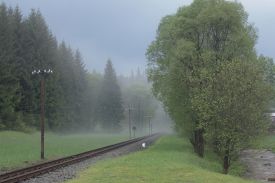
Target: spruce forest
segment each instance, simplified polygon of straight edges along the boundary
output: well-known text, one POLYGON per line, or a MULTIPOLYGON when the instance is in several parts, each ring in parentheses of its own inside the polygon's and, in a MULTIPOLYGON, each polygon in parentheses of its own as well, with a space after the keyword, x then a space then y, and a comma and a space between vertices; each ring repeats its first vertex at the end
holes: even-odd
MULTIPOLYGON (((121 122, 125 117, 125 110, 128 105, 138 105, 137 101, 147 108, 143 108, 145 113, 152 115, 157 104, 150 94, 149 86, 146 81, 146 76, 137 69, 136 73, 129 77, 119 76, 117 80, 115 71, 110 60, 109 60, 105 70, 105 76, 96 72, 90 73, 85 69, 80 51, 73 49, 63 41, 59 43, 51 32, 41 13, 37 10, 32 10, 28 17, 23 17, 18 7, 12 8, 2 4, 0 7, 0 102, 0 130, 7 130, 30 131, 39 129, 40 97, 40 85, 41 77, 45 77, 45 111, 46 129, 54 131, 68 131, 77 129, 88 131, 94 130, 96 126, 103 127, 107 131, 113 130, 120 131, 123 125, 121 122), (42 72, 52 70, 52 72, 44 76, 32 73, 42 72), (130 87, 142 88, 137 92, 130 87), (110 99, 109 89, 114 94, 110 99)), ((141 120, 136 118, 135 123, 142 123, 141 120)))

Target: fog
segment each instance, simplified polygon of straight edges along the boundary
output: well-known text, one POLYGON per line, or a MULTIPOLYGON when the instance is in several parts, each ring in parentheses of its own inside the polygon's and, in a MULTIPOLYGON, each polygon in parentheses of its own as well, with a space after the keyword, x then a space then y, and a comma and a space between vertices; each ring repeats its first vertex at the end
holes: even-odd
MULTIPOLYGON (((129 128, 135 127, 137 135, 149 133, 149 120, 154 131, 164 131, 171 132, 173 128, 172 123, 162 106, 152 94, 150 84, 147 80, 146 71, 146 59, 145 54, 149 44, 154 40, 159 22, 164 16, 175 13, 179 7, 190 4, 192 0, 175 0, 171 1, 145 0, 133 2, 125 0, 112 1, 102 0, 104 1, 73 0, 69 3, 65 0, 54 1, 30 0, 0 0, 0 3, 5 3, 7 7, 11 7, 14 11, 11 16, 16 17, 16 5, 19 9, 19 14, 23 14, 18 23, 19 36, 11 39, 16 40, 23 36, 23 40, 18 40, 22 55, 17 56, 23 61, 18 65, 7 60, 8 63, 22 69, 15 72, 19 73, 28 73, 27 76, 23 74, 18 74, 16 81, 8 83, 14 91, 7 91, 5 97, 11 97, 10 103, 5 104, 7 109, 0 122, 0 129, 23 129, 27 131, 39 128, 40 110, 40 81, 38 71, 48 69, 54 70, 50 77, 45 78, 45 113, 46 129, 60 132, 74 132, 78 131, 89 132, 129 132, 129 128), (108 71, 107 60, 110 60, 111 66, 108 71), (114 91, 116 97, 109 97, 114 95, 108 91, 114 91), (28 45, 31 41, 35 45, 28 45)), ((258 29, 259 39, 256 48, 258 53, 275 58, 271 45, 275 42, 274 29, 271 25, 275 24, 274 13, 275 4, 272 0, 258 1, 239 0, 250 15, 249 19, 258 29)), ((10 42, 8 32, 13 32, 8 29, 2 36, 7 39, 1 43, 7 46, 10 42)), ((4 68, 2 75, 9 75, 4 68)), ((13 31, 18 30, 14 26, 13 31)), ((16 53, 8 53, 10 56, 16 53)))
POLYGON ((46 131, 52 131, 60 133, 77 133, 81 132, 90 133, 127 133, 131 132, 133 136, 140 136, 159 131, 172 131, 171 123, 160 104, 151 92, 151 85, 147 80, 145 68, 145 52, 155 32, 155 28, 162 16, 158 13, 176 10, 176 6, 167 6, 154 16, 158 20, 154 23, 145 17, 151 15, 150 9, 156 2, 148 2, 142 1, 134 5, 125 0, 118 3, 106 1, 93 2, 89 1, 72 1, 69 6, 64 6, 68 1, 27 1, 1 1, 0 11, 1 35, 0 52, 4 54, 4 67, 0 69, 1 75, 9 82, 5 83, 2 93, 3 97, 9 99, 2 106, 4 110, 0 117, 0 130, 15 130, 27 132, 40 130, 40 123, 45 125, 46 131), (17 74, 13 77, 10 73, 9 69, 13 69, 17 74), (129 13, 135 16, 124 16, 129 13))
MULTIPOLYGON (((65 40, 72 48, 79 48, 83 56, 85 65, 89 71, 96 70, 103 73, 106 60, 112 58, 114 66, 118 73, 130 76, 131 70, 136 70, 138 66, 143 70, 146 66, 145 52, 150 42, 154 40, 157 27, 162 17, 175 13, 179 6, 191 4, 191 0, 169 0, 164 1, 154 0, 141 0, 137 1, 119 0, 114 1, 104 0, 70 0, 69 4, 67 0, 58 0, 60 1, 49 0, 45 1, 41 0, 0 0, 0 2, 4 2, 8 5, 14 6, 18 5, 22 11, 23 15, 29 15, 31 8, 39 9, 43 15, 52 32, 56 36, 59 41, 65 40)), ((239 0, 249 14, 249 21, 255 24, 258 29, 259 38, 257 48, 259 53, 270 57, 275 58, 272 46, 275 41, 275 30, 274 26, 269 26, 275 24, 274 20, 275 12, 274 13, 275 4, 273 0, 256 1, 244 0, 239 0)))

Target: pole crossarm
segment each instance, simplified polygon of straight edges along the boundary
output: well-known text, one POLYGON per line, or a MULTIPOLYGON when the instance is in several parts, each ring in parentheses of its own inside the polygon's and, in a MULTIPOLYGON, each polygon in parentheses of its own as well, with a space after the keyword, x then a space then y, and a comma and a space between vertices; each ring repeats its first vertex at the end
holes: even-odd
POLYGON ((36 74, 40 75, 43 74, 41 75, 46 74, 52 74, 53 72, 53 70, 49 69, 37 69, 39 70, 34 70, 32 71, 32 75, 36 75, 36 74))

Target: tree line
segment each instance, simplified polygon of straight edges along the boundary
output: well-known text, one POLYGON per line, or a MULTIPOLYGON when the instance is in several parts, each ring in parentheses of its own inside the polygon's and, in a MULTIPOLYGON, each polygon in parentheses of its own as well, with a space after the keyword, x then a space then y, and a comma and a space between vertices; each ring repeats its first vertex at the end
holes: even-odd
POLYGON ((156 39, 152 42, 147 51, 148 65, 148 77, 152 81, 154 95, 162 101, 170 115, 176 124, 176 129, 179 133, 188 137, 194 148, 194 152, 203 158, 205 144, 214 150, 221 158, 223 162, 224 172, 227 173, 230 165, 241 149, 246 147, 251 140, 262 134, 267 130, 270 120, 266 113, 270 107, 274 96, 275 68, 272 59, 262 56, 258 56, 255 47, 257 39, 257 32, 254 26, 248 22, 248 15, 240 3, 222 0, 194 0, 191 5, 179 8, 176 14, 167 16, 162 19, 158 27, 156 39))
MULTIPOLYGON (((35 70, 52 69, 54 71, 45 78, 46 89, 45 94, 46 101, 45 108, 46 126, 48 130, 57 131, 75 131, 75 129, 89 131, 93 130, 98 126, 107 131, 121 131, 123 124, 123 120, 125 116, 125 106, 128 102, 130 88, 134 86, 136 78, 129 78, 120 76, 118 80, 110 59, 107 63, 104 75, 95 72, 89 73, 84 66, 82 57, 80 51, 72 49, 69 45, 64 42, 58 42, 56 38, 49 29, 41 13, 37 10, 32 10, 27 17, 23 17, 18 7, 13 8, 1 3, 0 8, 0 130, 16 130, 27 131, 39 128, 40 98, 40 84, 41 76, 31 74, 35 70), (132 84, 126 87, 120 88, 122 79, 132 84)), ((153 101, 152 97, 145 81, 138 85, 142 88, 146 88, 144 92, 151 96, 149 102, 153 101)))

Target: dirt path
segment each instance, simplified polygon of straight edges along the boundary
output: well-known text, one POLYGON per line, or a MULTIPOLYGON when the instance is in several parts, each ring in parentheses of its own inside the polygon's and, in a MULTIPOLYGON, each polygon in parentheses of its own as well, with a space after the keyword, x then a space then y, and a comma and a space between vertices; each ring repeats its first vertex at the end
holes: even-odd
POLYGON ((262 182, 267 182, 268 177, 269 178, 275 178, 275 155, 272 151, 268 150, 256 150, 248 149, 250 150, 246 150, 242 151, 240 158, 243 163, 247 166, 247 171, 245 175, 245 177, 255 180, 258 180, 262 182))

